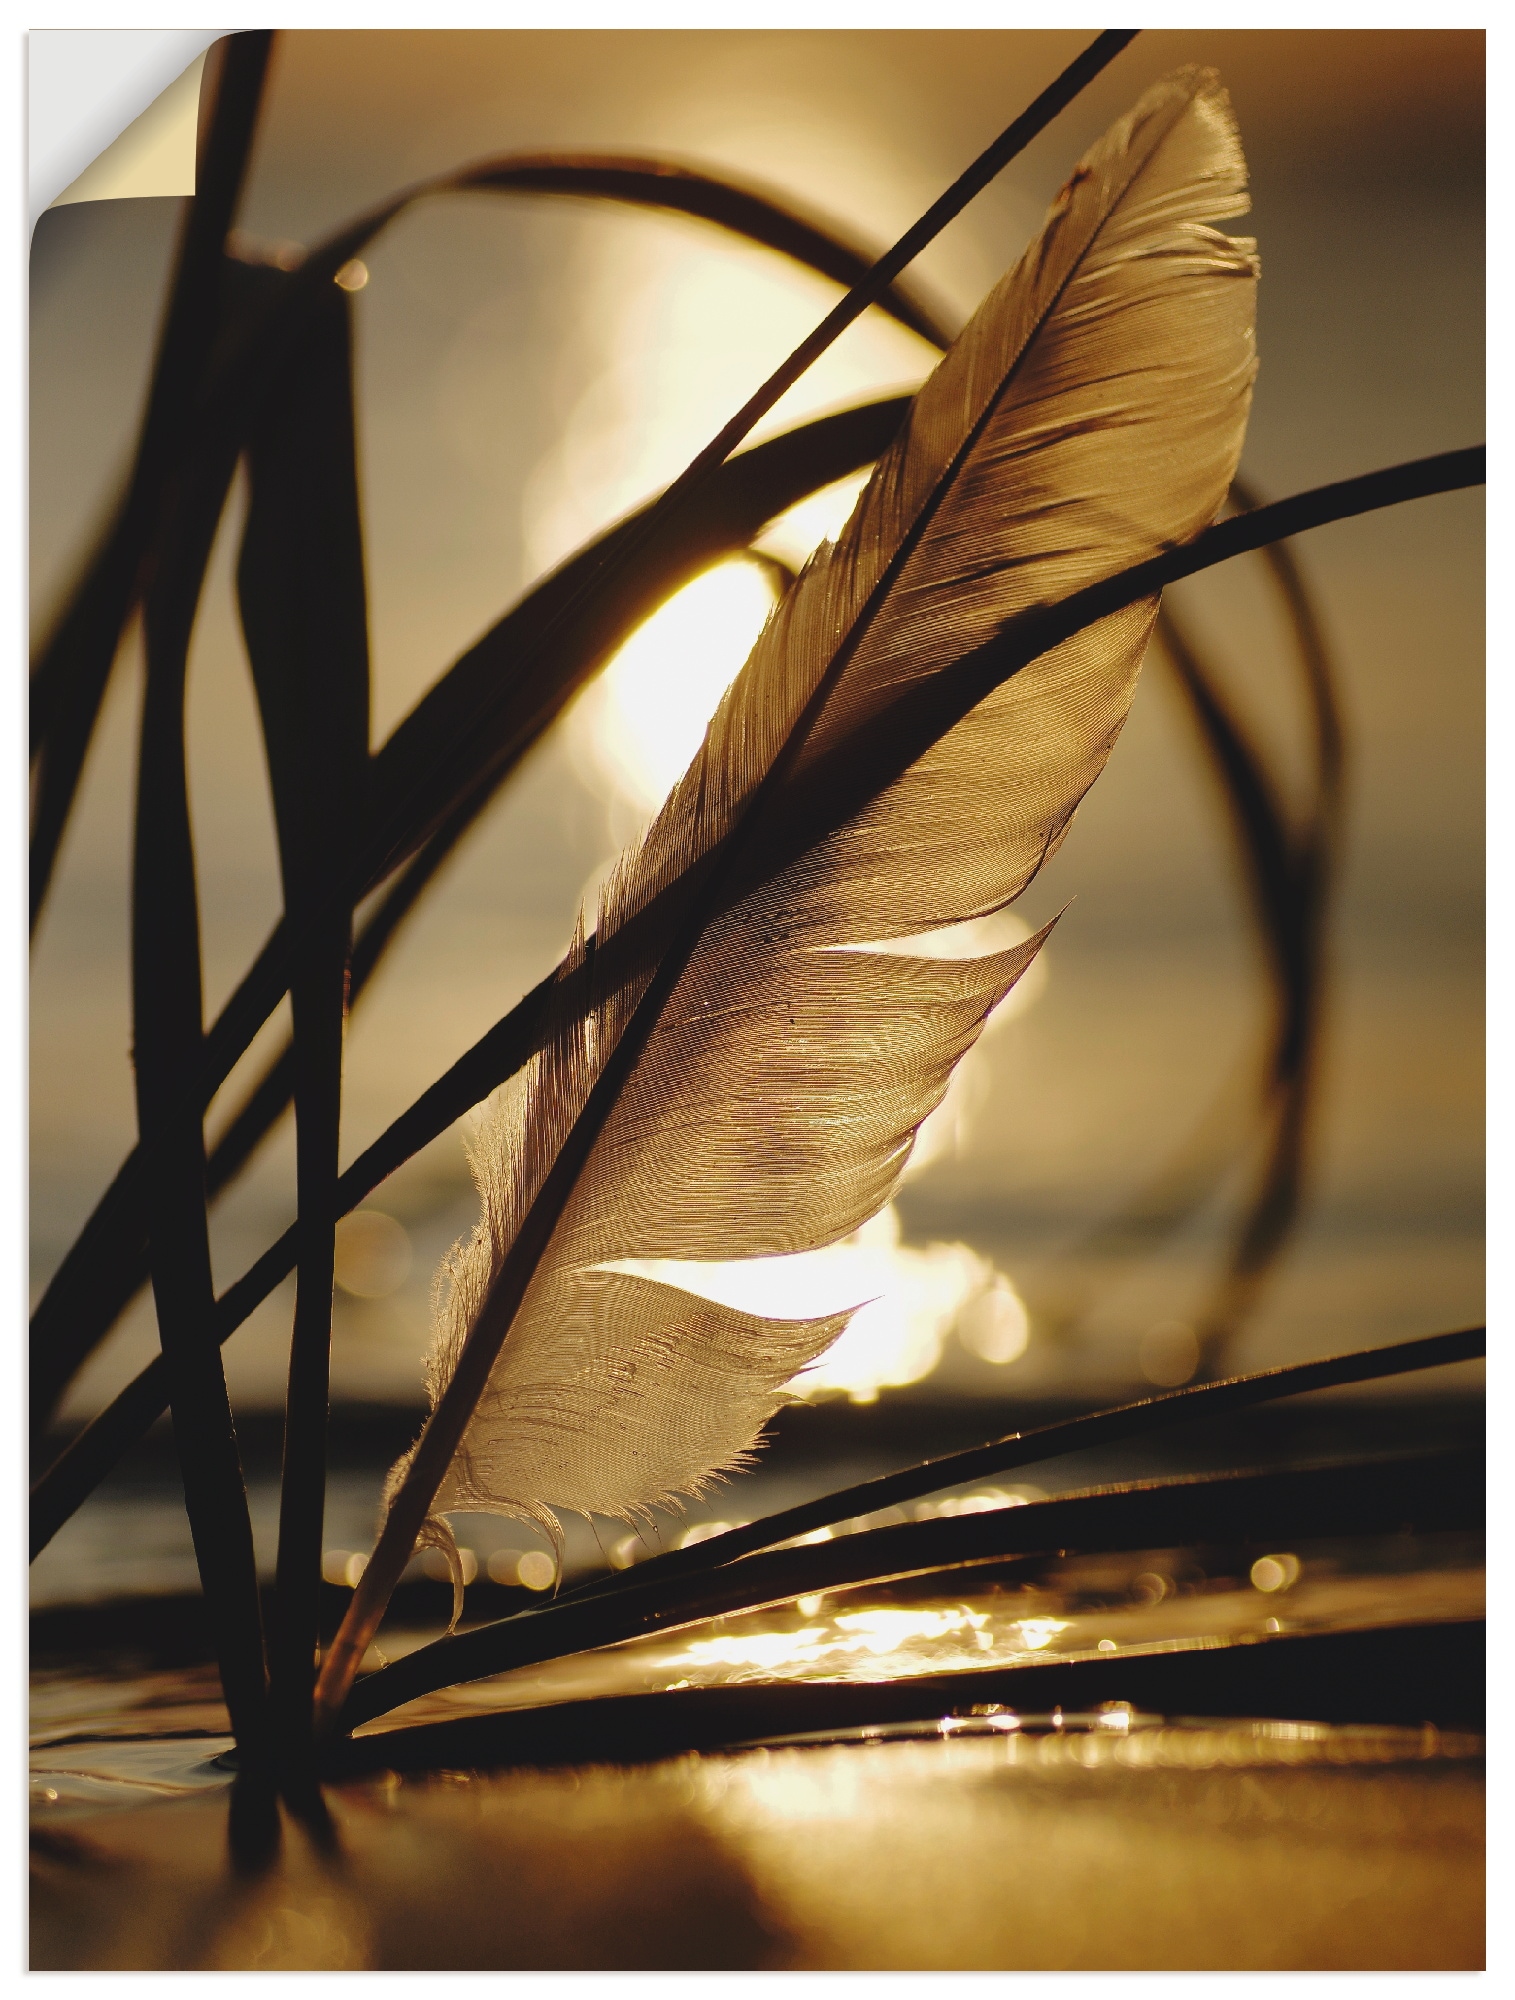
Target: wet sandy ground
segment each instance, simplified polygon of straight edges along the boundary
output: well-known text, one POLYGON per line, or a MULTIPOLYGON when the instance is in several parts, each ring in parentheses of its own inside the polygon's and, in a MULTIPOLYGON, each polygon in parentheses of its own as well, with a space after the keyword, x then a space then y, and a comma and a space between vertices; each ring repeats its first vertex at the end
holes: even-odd
POLYGON ((765 1750, 630 1769, 380 1776, 330 1790, 331 1830, 322 1842, 287 1819, 279 1855, 263 1873, 239 1875, 227 1861, 225 1795, 218 1785, 129 1809, 80 1810, 49 1826, 36 1859, 31 1964, 40 1968, 376 1969, 591 1968, 618 1969, 1298 1969, 1475 1968, 1483 1964, 1482 1783, 1477 1741, 1417 1733, 1233 1724, 765 1750))
MULTIPOLYGON (((285 1817, 279 1850, 263 1868, 238 1870, 227 1847, 230 1738, 213 1668, 147 1669, 103 1661, 40 1672, 33 1689, 34 1966, 38 1968, 1294 1969, 1477 1968, 1483 1953, 1483 1740, 1464 1732, 1258 1720, 1165 1720, 1116 1702, 1088 1715, 991 1709, 825 1740, 623 1766, 373 1774, 327 1786, 324 1830, 285 1817)), ((412 1724, 677 1688, 904 1678, 1193 1648, 1481 1617, 1484 1587, 1475 1545, 1437 1537, 1393 1560, 1345 1545, 1281 1553, 1246 1578, 1200 1574, 1175 1551, 1065 1561, 1023 1586, 944 1597, 871 1587, 695 1627, 429 1696, 365 1729, 381 1759, 386 1732, 412 1724)), ((386 1635, 390 1657, 432 1635, 386 1635)))

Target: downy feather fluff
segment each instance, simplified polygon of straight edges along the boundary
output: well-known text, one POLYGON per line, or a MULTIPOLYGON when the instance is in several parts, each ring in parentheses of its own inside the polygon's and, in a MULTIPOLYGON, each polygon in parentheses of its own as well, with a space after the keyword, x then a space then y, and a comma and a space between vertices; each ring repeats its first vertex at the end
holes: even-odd
MULTIPOLYGON (((1053 205, 1040 235, 983 305, 925 386, 835 547, 822 545, 764 631, 684 778, 602 892, 593 947, 614 938, 733 827, 829 674, 830 684, 789 763, 739 827, 748 890, 717 904, 595 1142, 502 1347, 421 1537, 451 1550, 446 1510, 487 1510, 536 1522, 557 1540, 557 1508, 635 1521, 743 1463, 792 1377, 833 1343, 849 1317, 768 1321, 611 1268, 620 1259, 735 1259, 808 1249, 842 1238, 881 1208, 952 1071, 1042 942, 971 960, 939 960, 860 948, 993 912, 1018 895, 1059 842, 1125 719, 1157 606, 1151 599, 1106 618, 1015 673, 844 825, 762 880, 795 781, 912 683, 957 660, 1019 611, 1051 602, 1195 535, 1219 514, 1240 453, 1254 374, 1254 247, 1210 226, 1247 208, 1244 161, 1226 96, 1212 72, 1185 71, 1157 85, 1091 149, 1053 205)), ((472 1151, 482 1218, 439 1272, 428 1392, 438 1402, 523 1218, 673 934, 653 926, 655 940, 632 981, 592 988, 588 1008, 565 1009, 549 1045, 492 1105, 472 1151)), ((583 969, 583 933, 562 969, 583 969)))

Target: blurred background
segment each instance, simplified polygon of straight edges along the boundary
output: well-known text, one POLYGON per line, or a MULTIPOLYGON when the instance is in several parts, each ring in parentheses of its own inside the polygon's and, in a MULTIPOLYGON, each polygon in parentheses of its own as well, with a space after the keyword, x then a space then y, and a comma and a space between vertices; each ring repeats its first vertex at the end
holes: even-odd
MULTIPOLYGON (((783 1425, 783 1440, 898 1461, 945 1425, 976 1437, 1187 1378, 1248 1189, 1250 1116, 1269 1035, 1269 991, 1223 802, 1171 675, 1153 658, 1126 732, 1064 846, 1016 911, 1030 926, 1069 906, 1041 961, 964 1065, 893 1206, 852 1244, 758 1279, 777 1311, 879 1298, 801 1391, 818 1408, 783 1425), (1113 1227, 1176 1162, 1196 1191, 1157 1231, 1113 1227)), ((835 287, 701 223, 562 199, 474 194, 422 201, 373 243, 356 281, 376 745, 439 673, 543 571, 669 480, 833 302, 835 287)), ((1338 669, 1347 750, 1345 847, 1330 923, 1318 1085, 1298 1224, 1236 1333, 1228 1363, 1249 1369, 1440 1330, 1482 1317, 1482 493, 1471 491, 1331 526, 1296 550, 1338 669)), ((1250 164, 1261 266, 1259 383, 1242 471, 1267 498, 1483 437, 1483 36, 1468 32, 1145 33, 923 256, 915 275, 955 326, 1022 249, 1079 153, 1154 80, 1184 62, 1214 64, 1231 91, 1250 164)), ((877 249, 890 243, 1084 44, 1072 31, 281 33, 241 223, 262 254, 292 254, 398 186, 490 153, 560 149, 666 154, 765 188, 877 249)), ((343 1159, 348 1161, 558 959, 583 897, 681 769, 773 600, 763 567, 736 561, 700 580, 654 620, 532 755, 432 889, 351 1020, 343 1159)), ((33 1288, 39 1292, 133 1141, 127 900, 139 660, 123 648, 34 956, 31 1027, 33 1288)), ((45 630, 125 469, 140 413, 180 208, 177 201, 79 203, 44 215, 32 247, 32 557, 34 629, 45 630)), ((241 496, 225 521, 192 657, 189 725, 210 1019, 279 915, 278 869, 257 721, 232 598, 241 496)), ((417 1426, 433 1267, 475 1213, 460 1131, 454 1129, 378 1190, 341 1240, 332 1391, 350 1423, 399 1448, 417 1426)), ((1307 784, 1307 734, 1277 603, 1253 558, 1182 585, 1169 597, 1293 788, 1307 784)), ((851 329, 758 433, 923 380, 933 351, 875 312, 851 329)), ((224 1289, 293 1217, 293 1136, 286 1124, 213 1214, 217 1284, 224 1289)), ((282 1401, 293 1284, 277 1291, 225 1350, 232 1395, 249 1438, 282 1401)), ((65 1420, 95 1411, 157 1348, 145 1297, 74 1384, 65 1420)), ((121 1548, 87 1508, 38 1565, 42 1592, 66 1594, 121 1548)), ((776 524, 763 544, 795 560, 846 517, 853 487, 776 524)), ((329 1541, 367 1547, 375 1482, 366 1471, 334 1486, 329 1541)), ((169 1568, 190 1558, 169 1494, 152 1545, 169 1568)), ((761 1511, 731 1488, 722 1510, 761 1511)))

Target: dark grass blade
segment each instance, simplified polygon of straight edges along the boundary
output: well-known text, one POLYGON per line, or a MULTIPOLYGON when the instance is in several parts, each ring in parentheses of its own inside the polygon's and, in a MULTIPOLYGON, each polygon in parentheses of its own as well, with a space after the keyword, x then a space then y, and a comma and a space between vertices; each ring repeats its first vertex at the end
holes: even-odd
MULTIPOLYGON (((1308 492, 1210 530, 1190 544, 1079 594, 1058 607, 1014 621, 1007 636, 960 662, 946 700, 910 701, 906 729, 921 728, 907 761, 959 719, 1005 674, 1085 624, 1176 579, 1264 544, 1270 532, 1288 533, 1427 493, 1447 491, 1482 481, 1484 451, 1480 447, 1421 461, 1308 492)), ((355 1206, 385 1176, 509 1075, 539 1047, 554 979, 551 975, 489 1032, 343 1175, 343 1198, 355 1206)), ((66 1450, 33 1487, 32 1555, 44 1545, 163 1407, 161 1364, 154 1362, 66 1450)), ((218 1307, 218 1337, 229 1335, 294 1265, 293 1232, 288 1232, 226 1293, 218 1307)), ((832 810, 842 820, 867 799, 846 771, 827 769, 810 789, 806 820, 832 810)), ((634 968, 641 945, 638 924, 630 924, 614 946, 597 953, 597 977, 605 982, 634 968)), ((646 929, 660 933, 667 920, 664 904, 687 891, 677 883, 643 913, 646 929)), ((885 716, 883 726, 883 784, 902 755, 885 716)), ((872 744, 860 764, 879 758, 872 744)))
MULTIPOLYGON (((1295 554, 1286 539, 1268 543, 1262 552, 1288 616, 1310 709, 1316 768, 1317 815, 1331 828, 1338 826, 1342 810, 1346 761, 1345 728, 1340 705, 1338 675, 1313 602, 1295 554)), ((1254 512, 1265 504, 1258 490, 1240 476, 1232 482, 1232 504, 1239 512, 1254 512)))
MULTIPOLYGON (((1241 723, 1221 692, 1222 682, 1168 606, 1159 615, 1154 651, 1172 670, 1227 808, 1275 1000, 1255 1121, 1238 1115, 1229 1090, 1211 1109, 1178 1153, 1144 1188, 1079 1242, 1079 1253, 1151 1248, 1171 1235, 1213 1191, 1218 1173, 1242 1152, 1260 1125, 1263 1157, 1251 1195, 1244 1201, 1225 1277, 1210 1305, 1199 1313, 1206 1373, 1222 1373, 1225 1351, 1267 1268, 1282 1249, 1295 1216, 1312 1100, 1326 921, 1342 815, 1345 741, 1333 662, 1304 578, 1287 542, 1259 550, 1286 611, 1313 740, 1310 802, 1301 825, 1292 824, 1263 747, 1241 723)), ((1064 1333, 1082 1317, 1091 1296, 1088 1286, 1078 1299, 1061 1298, 1052 1311, 1055 1328, 1064 1333)), ((1232 509, 1248 512, 1263 504, 1253 488, 1238 478, 1231 489, 1232 509)))
POLYGON ((1286 1546, 1305 1538, 1357 1536, 1402 1530, 1424 1533, 1480 1527, 1484 1517, 1484 1461, 1481 1449, 1328 1465, 1123 1484, 984 1513, 863 1530, 817 1544, 753 1554, 696 1578, 626 1572, 634 1580, 613 1595, 571 1597, 430 1644, 357 1683, 340 1719, 347 1730, 437 1689, 719 1617, 777 1606, 795 1597, 948 1572, 942 1587, 960 1590, 982 1580, 963 1565, 997 1569, 1009 1560, 1206 1545, 1286 1546))
MULTIPOLYGON (((1312 809, 1291 840, 1290 894, 1278 941, 1280 1009, 1274 1054, 1269 1142, 1251 1199, 1243 1214, 1228 1268, 1214 1299, 1201 1316, 1203 1363, 1212 1374, 1222 1372, 1241 1324, 1289 1236, 1298 1212, 1307 1160, 1318 1053, 1319 1023, 1326 974, 1324 956, 1329 907, 1340 860, 1345 791, 1345 734, 1330 654, 1297 562, 1287 542, 1278 541, 1265 550, 1273 580, 1290 621, 1312 726, 1315 782, 1312 809)), ((1232 498, 1249 511, 1261 504, 1255 492, 1238 484, 1232 498)))
POLYGON ((273 1706, 282 1755, 297 1764, 308 1749, 320 1593, 343 1046, 352 916, 332 894, 354 831, 363 818, 369 769, 369 655, 353 400, 351 307, 348 296, 336 286, 274 402, 279 417, 254 442, 248 456, 251 499, 238 570, 240 610, 263 724, 287 912, 299 946, 291 969, 292 1077, 297 1129, 298 1273, 287 1396, 272 1660, 273 1706))
POLYGON ((67 609, 41 652, 31 682, 32 753, 41 752, 32 840, 30 902, 33 928, 41 910, 120 636, 142 583, 164 487, 187 441, 195 393, 214 339, 223 244, 245 179, 273 37, 272 31, 252 31, 228 37, 196 179, 196 194, 185 207, 175 269, 138 449, 124 496, 67 609))
POLYGON ((141 726, 132 903, 132 997, 137 1106, 154 1296, 189 1519, 227 1704, 245 1775, 267 1772, 272 1750, 253 1539, 233 1422, 213 1324, 214 1300, 204 1188, 205 1167, 198 1087, 202 1004, 198 917, 184 742, 185 675, 201 575, 218 524, 215 510, 186 507, 179 518, 191 526, 181 542, 160 547, 158 567, 145 607, 146 683, 141 726))
MULTIPOLYGON (((707 565, 744 547, 767 521, 810 493, 873 461, 887 448, 909 403, 897 396, 809 423, 735 457, 713 480, 699 514, 679 536, 647 546, 569 644, 538 664, 534 680, 514 672, 519 639, 598 568, 605 546, 625 537, 632 523, 618 525, 551 575, 464 655, 412 713, 467 704, 490 686, 514 688, 517 705, 499 713, 504 748, 484 759, 488 767, 459 788, 459 799, 365 923, 354 952, 354 992, 361 991, 405 913, 524 753, 603 664, 631 627, 707 565)), ((129 1155, 32 1314, 31 1388, 34 1431, 43 1429, 68 1383, 146 1278, 140 1158, 129 1155)), ((280 925, 206 1037, 200 1102, 208 1103, 281 998, 287 983, 286 928, 280 925)), ((211 1157, 211 1188, 224 1187, 289 1099, 264 1078, 211 1157)), ((381 793, 388 779, 387 747, 376 760, 371 783, 381 793)))
POLYGON ((1026 1665, 878 1681, 769 1682, 570 1701, 393 1728, 332 1741, 326 1748, 325 1774, 334 1781, 383 1772, 642 1764, 699 1753, 833 1741, 871 1741, 896 1732, 939 1738, 1025 1719, 1055 1727, 1121 1702, 1148 1716, 1250 1718, 1483 1732, 1487 1635, 1482 1620, 1273 1637, 1264 1643, 1075 1660, 1046 1656, 1026 1665))

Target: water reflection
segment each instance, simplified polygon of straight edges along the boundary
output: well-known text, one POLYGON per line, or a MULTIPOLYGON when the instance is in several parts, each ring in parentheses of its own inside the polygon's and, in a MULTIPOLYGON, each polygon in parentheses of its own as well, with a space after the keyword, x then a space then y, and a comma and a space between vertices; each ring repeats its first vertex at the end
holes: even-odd
MULTIPOLYGON (((984 1563, 898 1582, 819 1593, 785 1604, 474 1682, 419 1699, 368 1726, 368 1732, 465 1713, 662 1690, 813 1681, 877 1682, 1032 1665, 1046 1659, 1073 1661, 1248 1643, 1285 1633, 1299 1635, 1481 1618, 1485 1599, 1481 1540, 1463 1535, 1435 1535, 1394 1542, 1338 1542, 1266 1560, 1295 1569, 1286 1594, 1255 1582, 1248 1553, 1212 1551, 1202 1567, 1192 1551, 1143 1552, 1042 1562, 984 1563)), ((384 1653, 393 1659, 431 1635, 385 1634, 384 1653)))

